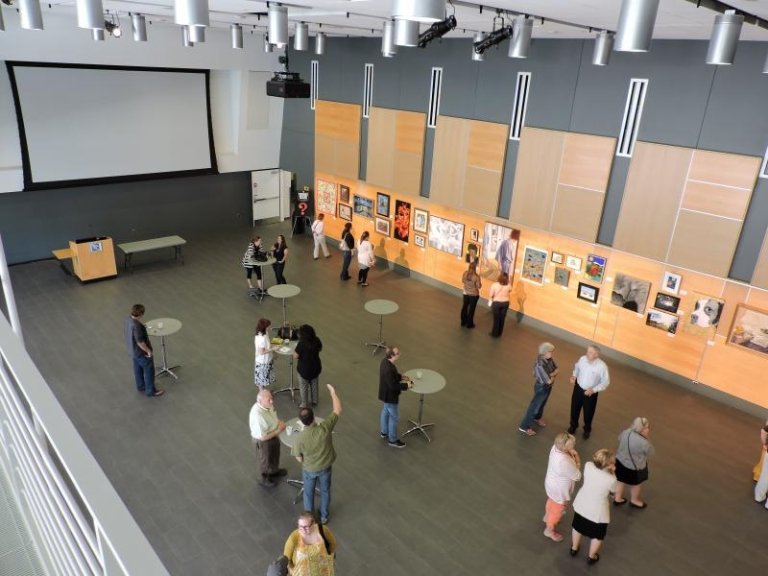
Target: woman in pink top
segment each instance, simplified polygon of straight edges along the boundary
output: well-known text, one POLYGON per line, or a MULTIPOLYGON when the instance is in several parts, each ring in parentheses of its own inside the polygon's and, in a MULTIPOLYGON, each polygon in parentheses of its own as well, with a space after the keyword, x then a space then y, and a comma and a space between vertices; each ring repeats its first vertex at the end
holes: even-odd
POLYGON ((580 458, 575 449, 575 436, 564 432, 557 435, 550 452, 548 466, 545 479, 545 489, 547 497, 544 520, 546 524, 544 535, 556 542, 563 541, 563 536, 555 530, 561 520, 574 489, 575 483, 581 479, 580 458))
POLYGON ((509 281, 509 276, 502 272, 498 277, 497 281, 493 283, 490 289, 489 300, 493 317, 493 326, 489 336, 497 338, 502 335, 507 312, 509 308, 510 292, 511 287, 509 281))

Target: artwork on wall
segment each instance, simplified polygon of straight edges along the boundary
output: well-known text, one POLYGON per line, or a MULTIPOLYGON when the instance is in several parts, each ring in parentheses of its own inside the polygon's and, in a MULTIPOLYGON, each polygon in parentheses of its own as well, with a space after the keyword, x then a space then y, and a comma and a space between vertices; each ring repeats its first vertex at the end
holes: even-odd
POLYGON ((462 256, 464 228, 464 224, 455 222, 432 215, 429 216, 429 231, 428 240, 429 246, 438 250, 443 251, 458 257, 462 256))
POLYGON ((384 235, 388 237, 391 235, 391 224, 390 220, 378 217, 375 217, 375 231, 380 234, 384 235))
POLYGON ((316 207, 317 211, 332 215, 336 215, 336 207, 337 185, 338 184, 318 179, 317 182, 316 207))
POLYGON ((706 336, 710 339, 714 337, 718 325, 721 317, 725 301, 721 299, 694 292, 692 292, 693 303, 688 313, 688 318, 683 324, 684 331, 690 333, 698 335, 706 336))
POLYGON ((395 204, 394 225, 394 238, 407 243, 409 241, 410 231, 411 209, 411 204, 408 202, 400 200, 396 200, 395 204))
POLYGON ((478 242, 479 240, 479 230, 474 228, 473 227, 470 231, 470 239, 474 242, 478 242))
POLYGON ((677 315, 654 309, 650 309, 646 318, 646 325, 662 330, 672 334, 676 333, 679 321, 679 317, 677 315))
POLYGON ((567 268, 561 267, 556 267, 554 275, 554 283, 567 288, 569 284, 570 272, 567 268))
POLYGON ((680 298, 675 296, 658 292, 655 299, 654 308, 666 311, 672 313, 677 313, 680 302, 680 298))
POLYGON ((584 272, 587 279, 598 283, 602 283, 605 271, 607 260, 606 258, 591 254, 588 254, 584 272))
POLYGON ((389 217, 390 201, 390 196, 377 191, 376 210, 376 214, 385 218, 389 217))
POLYGON ((525 280, 539 285, 543 284, 544 274, 547 261, 548 251, 530 246, 525 246, 523 260, 521 270, 521 277, 525 280))
POLYGON ((682 279, 680 275, 669 272, 665 272, 662 282, 661 289, 666 292, 677 295, 679 291, 681 282, 682 279))
POLYGON ((577 272, 581 270, 582 264, 582 259, 575 256, 568 255, 566 258, 566 267, 577 272))
POLYGON ((468 263, 474 262, 475 264, 479 264, 479 255, 480 247, 476 244, 471 242, 467 244, 465 256, 465 261, 468 263))
POLYGON ((594 304, 597 303, 598 298, 599 294, 599 288, 579 281, 577 293, 577 298, 587 301, 594 304))
POLYGON ((417 234, 415 234, 414 237, 414 242, 416 246, 421 248, 425 248, 426 244, 426 240, 425 236, 417 234))
POLYGON ((350 204, 350 188, 340 183, 339 188, 339 201, 346 204, 350 204))
POLYGON ((339 203, 338 208, 338 214, 339 218, 349 221, 353 220, 352 219, 352 207, 348 205, 339 203))
POLYGON ((744 304, 739 304, 736 310, 727 341, 728 344, 738 346, 750 351, 758 353, 762 355, 768 355, 768 312, 760 310, 744 304))
POLYGON ((611 303, 626 309, 642 314, 645 310, 650 291, 651 286, 650 282, 629 276, 619 272, 615 277, 611 295, 611 303))
POLYGON ((554 263, 559 264, 563 264, 564 260, 564 257, 562 253, 554 252, 554 250, 551 254, 551 261, 554 263))
POLYGON ((414 231, 423 233, 427 233, 428 229, 428 218, 429 214, 426 210, 422 210, 417 208, 414 211, 414 218, 413 223, 414 231))
POLYGON ((353 200, 354 213, 365 218, 373 219, 373 200, 366 198, 362 196, 354 195, 353 200))
POLYGON ((482 255, 482 273, 485 277, 495 279, 502 270, 508 273, 511 284, 516 264, 516 256, 520 233, 518 230, 488 222, 486 222, 484 231, 482 255))

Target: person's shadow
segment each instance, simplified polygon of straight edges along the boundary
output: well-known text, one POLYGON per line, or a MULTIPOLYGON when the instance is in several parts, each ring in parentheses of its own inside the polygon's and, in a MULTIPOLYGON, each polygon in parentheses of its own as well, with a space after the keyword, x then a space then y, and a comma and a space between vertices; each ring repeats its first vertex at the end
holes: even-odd
POLYGON ((410 277, 411 273, 410 266, 405 256, 405 249, 401 248, 398 256, 394 262, 394 271, 397 273, 406 277, 410 277))
POLYGON ((389 259, 386 248, 386 244, 384 238, 382 238, 374 250, 374 256, 376 257, 376 261, 375 268, 381 268, 388 269, 389 265, 388 264, 389 259))

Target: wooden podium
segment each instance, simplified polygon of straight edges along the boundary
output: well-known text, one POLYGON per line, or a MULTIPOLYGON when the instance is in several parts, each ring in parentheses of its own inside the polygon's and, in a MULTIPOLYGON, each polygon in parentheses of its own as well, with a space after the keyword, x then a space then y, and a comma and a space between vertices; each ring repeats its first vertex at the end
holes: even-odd
POLYGON ((104 278, 115 277, 117 273, 113 241, 108 237, 94 237, 70 241, 69 245, 72 256, 73 270, 75 275, 83 282, 104 278))

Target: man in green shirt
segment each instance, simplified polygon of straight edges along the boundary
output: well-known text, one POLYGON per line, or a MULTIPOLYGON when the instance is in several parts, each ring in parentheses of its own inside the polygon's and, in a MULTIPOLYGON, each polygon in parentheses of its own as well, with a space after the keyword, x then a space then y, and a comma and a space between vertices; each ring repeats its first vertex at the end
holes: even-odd
POLYGON ((321 422, 316 422, 312 408, 302 408, 299 413, 299 418, 305 428, 293 444, 292 453, 303 466, 303 498, 305 511, 313 513, 314 503, 315 487, 319 479, 320 497, 320 520, 322 524, 327 524, 329 517, 330 493, 331 485, 332 465, 336 458, 332 437, 332 433, 342 409, 341 403, 333 386, 328 383, 327 387, 331 396, 333 407, 331 415, 321 422))

